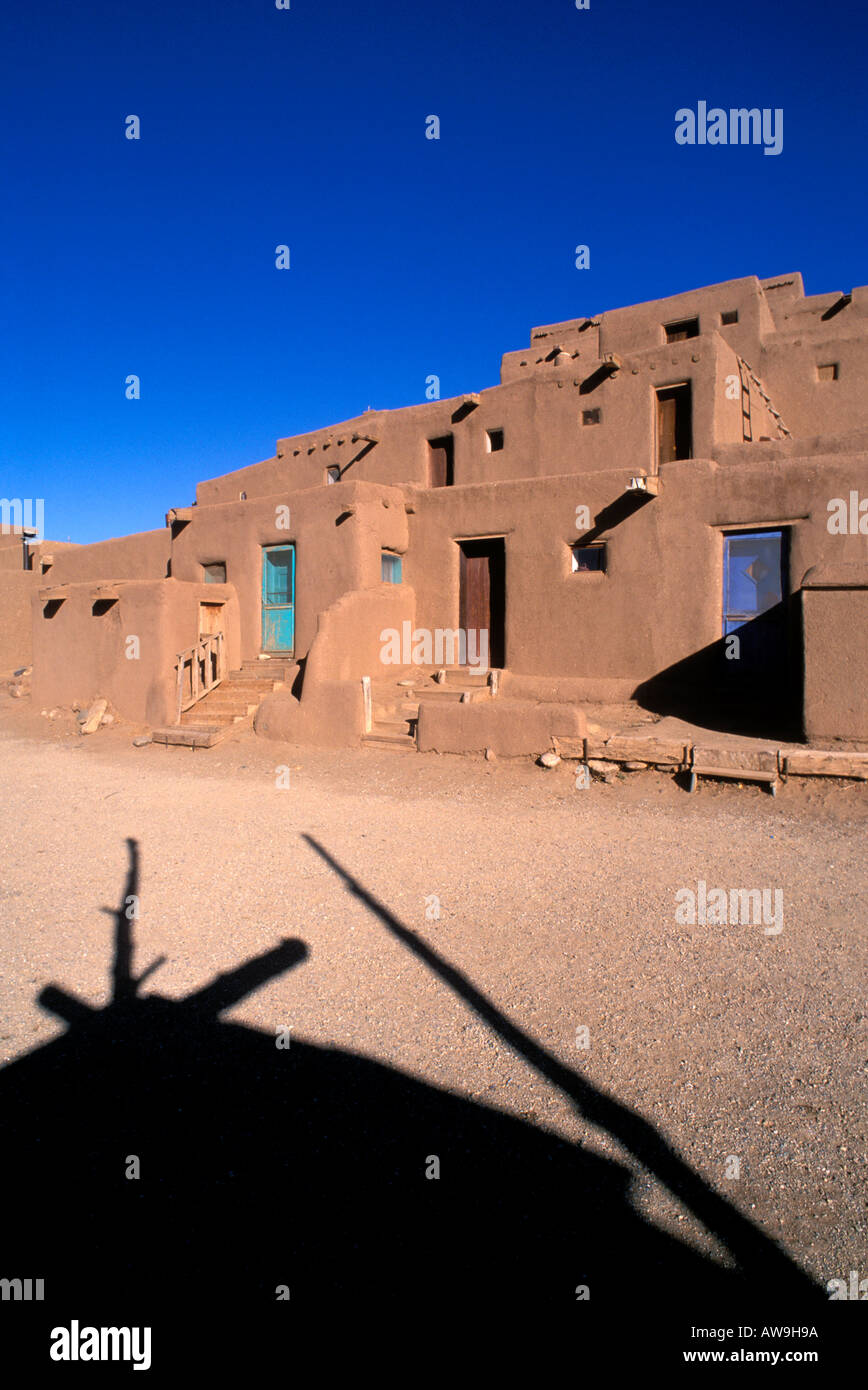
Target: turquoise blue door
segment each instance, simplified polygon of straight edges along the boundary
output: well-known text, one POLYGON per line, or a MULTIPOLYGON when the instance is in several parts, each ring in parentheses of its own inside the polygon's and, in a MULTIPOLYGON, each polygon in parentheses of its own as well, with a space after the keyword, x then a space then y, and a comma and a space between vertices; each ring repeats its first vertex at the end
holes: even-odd
POLYGON ((263 547, 262 592, 262 649, 266 652, 294 653, 295 550, 293 545, 263 547))

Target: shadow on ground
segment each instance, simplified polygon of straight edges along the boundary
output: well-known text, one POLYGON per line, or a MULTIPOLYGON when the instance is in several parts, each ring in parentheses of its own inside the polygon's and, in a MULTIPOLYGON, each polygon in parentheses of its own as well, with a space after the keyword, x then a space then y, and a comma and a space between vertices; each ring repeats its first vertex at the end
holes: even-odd
POLYGON ((348 1052, 315 1046, 293 1037, 288 1051, 276 1048, 275 1036, 220 1020, 220 1012, 282 972, 299 968, 298 989, 304 989, 305 943, 289 939, 181 1001, 139 992, 145 975, 133 978, 133 940, 125 906, 138 892, 137 846, 130 840, 130 871, 115 918, 113 1000, 96 1010, 55 986, 45 988, 39 1002, 69 1024, 63 1036, 10 1064, 0 1074, 4 1219, 2 1276, 46 1277, 54 1320, 94 1317, 97 1306, 142 1323, 155 1299, 184 1308, 194 1293, 216 1309, 274 1302, 277 1285, 288 1285, 293 1309, 415 1306, 424 1309, 541 1304, 576 1311, 576 1286, 587 1285, 597 1307, 630 1297, 698 1300, 714 1307, 729 1298, 785 1298, 791 1312, 823 1295, 779 1249, 702 1181, 642 1118, 597 1090, 505 1019, 472 985, 385 909, 322 848, 309 840, 345 886, 550 1083, 560 1087, 582 1114, 615 1136, 690 1206, 727 1247, 737 1268, 728 1272, 648 1223, 630 1206, 628 1169, 515 1119, 348 1052), (440 1180, 424 1177, 432 1155, 440 1159, 440 1180), (138 1181, 125 1176, 132 1155, 141 1161, 138 1181))

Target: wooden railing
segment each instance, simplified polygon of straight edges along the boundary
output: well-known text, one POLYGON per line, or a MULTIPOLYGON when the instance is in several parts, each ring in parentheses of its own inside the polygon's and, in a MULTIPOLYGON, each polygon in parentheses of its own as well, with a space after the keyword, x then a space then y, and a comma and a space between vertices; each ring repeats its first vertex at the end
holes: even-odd
POLYGON ((177 682, 177 714, 176 723, 180 722, 181 714, 194 705, 219 684, 224 674, 224 633, 202 635, 194 646, 179 654, 176 662, 177 682), (189 667, 189 681, 186 675, 189 667))

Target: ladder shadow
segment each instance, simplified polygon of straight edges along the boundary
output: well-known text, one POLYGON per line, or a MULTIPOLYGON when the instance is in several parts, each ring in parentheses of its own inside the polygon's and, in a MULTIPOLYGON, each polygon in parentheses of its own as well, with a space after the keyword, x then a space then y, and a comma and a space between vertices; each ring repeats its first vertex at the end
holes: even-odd
POLYGON ((624 1278, 640 1281, 646 1298, 692 1295, 705 1303, 776 1293, 791 1304, 820 1297, 818 1288, 774 1244, 703 1183, 645 1121, 565 1067, 502 1015, 465 977, 411 932, 310 837, 305 837, 350 890, 490 1026, 596 1124, 607 1129, 691 1207, 734 1256, 726 1269, 644 1219, 630 1203, 630 1170, 513 1117, 353 1052, 291 1039, 288 1048, 276 1045, 291 1017, 275 1017, 271 1033, 220 1018, 227 1008, 309 959, 304 941, 288 938, 180 999, 140 991, 160 962, 135 975, 133 934, 139 902, 138 846, 129 840, 130 865, 115 921, 111 1000, 99 1009, 54 984, 41 991, 38 1002, 68 1023, 63 1035, 0 1069, 0 1114, 6 1139, 0 1150, 0 1178, 8 1198, 2 1275, 41 1278, 64 1309, 106 1309, 105 1315, 145 1322, 154 1308, 188 1310, 195 1296, 205 1300, 211 1318, 274 1305, 278 1287, 290 1290, 293 1309, 412 1307, 451 1315, 469 1305, 576 1307, 576 1288, 587 1285, 598 1305, 622 1306, 624 1278))

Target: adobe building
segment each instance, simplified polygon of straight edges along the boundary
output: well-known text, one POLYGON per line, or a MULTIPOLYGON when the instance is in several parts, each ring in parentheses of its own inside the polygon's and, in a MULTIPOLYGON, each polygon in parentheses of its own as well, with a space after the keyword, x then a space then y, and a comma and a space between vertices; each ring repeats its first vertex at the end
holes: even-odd
MULTIPOLYGON (((585 703, 630 700, 710 727, 853 748, 868 747, 868 287, 806 297, 799 273, 764 281, 751 277, 531 331, 529 347, 503 356, 500 384, 472 395, 377 412, 277 443, 275 457, 198 485, 195 504, 168 511, 166 529, 85 546, 53 548, 46 570, 37 555, 26 584, 0 561, 2 593, 31 593, 34 702, 43 708, 106 697, 123 716, 150 724, 164 741, 208 744, 233 723, 255 717, 256 732, 281 740, 347 747, 370 741, 449 752, 538 753, 554 736, 582 735, 585 703)), ((6 600, 2 660, 23 665, 31 653, 6 600)))

